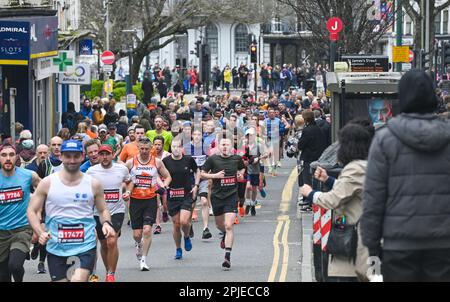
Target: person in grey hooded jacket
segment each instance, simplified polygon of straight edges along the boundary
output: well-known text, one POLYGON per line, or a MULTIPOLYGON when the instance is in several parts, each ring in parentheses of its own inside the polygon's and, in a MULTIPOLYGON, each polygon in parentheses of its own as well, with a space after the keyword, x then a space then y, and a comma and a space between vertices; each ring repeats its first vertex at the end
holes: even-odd
POLYGON ((413 70, 403 76, 399 85, 400 115, 394 118, 377 132, 371 147, 369 154, 364 193, 363 213, 360 223, 363 244, 368 247, 370 256, 378 256, 381 260, 381 272, 385 281, 450 281, 450 122, 435 115, 438 104, 431 78, 423 71, 413 70))

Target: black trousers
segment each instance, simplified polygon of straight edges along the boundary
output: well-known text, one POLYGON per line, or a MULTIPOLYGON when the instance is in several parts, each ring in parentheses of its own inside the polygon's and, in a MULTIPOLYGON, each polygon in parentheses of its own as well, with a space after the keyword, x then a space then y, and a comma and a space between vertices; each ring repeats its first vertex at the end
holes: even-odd
POLYGON ((400 251, 383 250, 383 256, 381 268, 382 275, 385 282, 450 282, 450 249, 436 249, 434 250, 400 251))

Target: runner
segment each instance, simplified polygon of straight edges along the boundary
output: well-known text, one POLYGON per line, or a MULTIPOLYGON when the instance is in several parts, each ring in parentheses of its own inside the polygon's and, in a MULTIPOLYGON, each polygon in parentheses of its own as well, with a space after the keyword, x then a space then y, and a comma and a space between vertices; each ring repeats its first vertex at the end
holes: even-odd
POLYGON ((88 159, 86 162, 81 165, 80 170, 81 172, 86 173, 86 172, 89 168, 99 164, 100 159, 99 156, 99 150, 101 146, 100 141, 96 139, 92 139, 88 141, 87 141, 85 145, 84 146, 84 150, 87 155, 88 159))
POLYGON ((15 282, 23 282, 23 277, 25 272, 23 266, 26 259, 29 254, 32 235, 32 230, 28 222, 26 214, 27 209, 30 199, 30 187, 36 188, 39 183, 40 179, 35 172, 21 168, 15 166, 17 155, 15 147, 11 145, 0 146, 0 241, 0 282, 11 282, 11 275, 15 282))
POLYGON ((123 148, 119 157, 120 161, 125 162, 130 159, 137 155, 139 152, 138 146, 138 142, 145 134, 145 129, 141 125, 137 125, 134 127, 129 127, 128 130, 128 135, 130 140, 129 143, 125 144, 123 148))
POLYGON ((150 139, 153 144, 156 136, 162 136, 164 139, 164 149, 165 151, 169 151, 171 146, 172 136, 171 132, 164 130, 163 125, 164 125, 164 121, 162 117, 160 116, 156 116, 154 120, 155 126, 155 130, 151 130, 147 131, 146 136, 150 139))
POLYGON ((173 236, 176 247, 176 254, 175 259, 182 259, 181 238, 181 230, 183 231, 184 237, 185 250, 189 252, 192 248, 192 244, 190 238, 191 218, 191 214, 199 187, 200 177, 200 171, 195 161, 191 156, 183 155, 183 148, 181 139, 174 139, 171 146, 172 155, 163 159, 163 162, 173 179, 170 184, 168 204, 169 209, 169 213, 172 218, 173 224, 173 236), (195 185, 192 187, 192 180, 195 172, 195 185))
POLYGON ((233 226, 236 216, 237 210, 236 206, 237 194, 237 179, 242 179, 245 170, 245 166, 241 157, 237 155, 232 155, 232 137, 231 133, 223 137, 223 133, 219 138, 219 147, 220 155, 214 155, 209 157, 202 168, 202 177, 206 179, 213 179, 212 197, 211 200, 216 222, 218 229, 224 233, 223 237, 220 244, 221 248, 226 249, 225 259, 221 266, 225 270, 231 269, 231 253, 234 239, 233 226))
MULTIPOLYGON (((193 157, 198 167, 201 168, 207 160, 210 149, 210 145, 205 144, 205 142, 202 138, 202 133, 199 129, 195 129, 193 132, 191 147, 187 154, 193 157)), ((208 189, 209 181, 205 179, 199 182, 199 186, 198 195, 200 198, 202 209, 203 228, 202 239, 211 239, 212 235, 208 227, 209 213, 209 204, 208 197, 209 187, 208 189)))
POLYGON ((127 195, 131 192, 130 209, 131 224, 133 231, 133 236, 135 241, 136 255, 139 261, 141 271, 148 271, 149 268, 146 262, 146 257, 150 248, 152 239, 152 227, 156 220, 157 208, 157 199, 156 201, 157 191, 156 185, 159 180, 163 192, 167 188, 171 181, 171 177, 161 160, 151 155, 151 141, 146 136, 139 141, 139 155, 127 161, 126 166, 130 172, 131 181, 127 186, 127 195), (163 183, 158 177, 158 172, 165 179, 163 183))
POLYGON ((245 211, 247 216, 251 210, 251 216, 256 216, 256 207, 257 203, 256 199, 258 190, 260 187, 260 182, 261 162, 270 156, 267 151, 263 142, 257 137, 255 128, 249 128, 246 132, 246 157, 248 158, 249 164, 247 167, 247 184, 246 203, 247 205, 245 211))
POLYGON ((46 178, 40 183, 32 197, 27 213, 30 224, 39 237, 39 242, 43 245, 47 244, 48 264, 51 280, 55 282, 59 281, 86 282, 94 266, 96 255, 96 237, 94 231, 96 224, 94 217, 94 206, 98 210, 105 238, 116 235, 112 227, 111 218, 104 199, 104 192, 101 183, 92 177, 81 172, 80 167, 84 157, 82 143, 76 140, 69 140, 64 142, 61 149, 63 165, 63 169, 46 178), (80 267, 75 269, 72 276, 68 276, 67 260, 76 257, 80 267), (45 228, 41 226, 39 214, 44 206, 46 214, 45 228))
POLYGON ((61 155, 61 147, 64 141, 60 137, 56 136, 50 140, 50 156, 44 161, 40 164, 37 172, 40 178, 42 179, 47 176, 53 173, 60 171, 63 167, 60 159, 61 155))
POLYGON ((100 164, 92 167, 88 169, 87 174, 98 180, 104 188, 106 204, 111 216, 111 221, 116 235, 106 239, 103 233, 97 209, 94 216, 97 224, 96 229, 97 233, 97 237, 100 241, 101 247, 101 254, 107 273, 106 282, 115 282, 115 274, 119 256, 119 252, 117 244, 118 237, 120 237, 122 224, 123 224, 125 212, 125 205, 124 200, 129 200, 129 194, 122 195, 122 190, 123 184, 130 182, 128 169, 124 166, 113 162, 113 153, 112 148, 108 145, 103 145, 99 150, 100 164))
MULTIPOLYGON (((167 191, 163 194, 159 194, 157 199, 158 203, 158 209, 154 234, 161 234, 162 229, 161 226, 161 212, 162 214, 162 219, 164 223, 169 221, 169 217, 167 207, 167 191)), ((156 136, 153 141, 153 151, 157 158, 162 160, 171 154, 163 149, 164 143, 164 138, 161 136, 156 136)), ((164 180, 162 177, 161 179, 163 182, 164 180)))

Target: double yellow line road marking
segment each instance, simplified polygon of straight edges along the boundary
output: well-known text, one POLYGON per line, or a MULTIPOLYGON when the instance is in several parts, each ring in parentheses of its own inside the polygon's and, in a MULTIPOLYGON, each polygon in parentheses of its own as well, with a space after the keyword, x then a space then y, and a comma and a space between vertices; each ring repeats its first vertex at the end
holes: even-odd
POLYGON ((275 282, 276 277, 280 261, 280 244, 283 248, 283 259, 281 263, 281 269, 279 277, 278 282, 285 282, 286 278, 289 260, 289 253, 288 238, 290 223, 289 213, 290 205, 292 197, 292 190, 297 179, 297 169, 295 168, 292 172, 283 190, 282 195, 282 200, 279 208, 280 214, 277 219, 278 223, 275 232, 273 240, 274 253, 274 257, 271 270, 269 275, 268 282, 275 282), (281 241, 279 237, 282 232, 281 241))

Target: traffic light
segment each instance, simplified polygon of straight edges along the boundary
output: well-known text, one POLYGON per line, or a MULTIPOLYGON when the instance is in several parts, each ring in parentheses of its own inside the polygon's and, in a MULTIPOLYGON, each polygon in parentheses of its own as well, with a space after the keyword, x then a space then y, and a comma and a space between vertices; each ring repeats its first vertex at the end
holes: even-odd
POLYGON ((200 49, 201 41, 196 41, 195 44, 196 45, 195 50, 195 54, 199 59, 200 55, 200 49))
POLYGON ((250 47, 251 63, 256 63, 258 62, 257 57, 257 46, 254 44, 253 43, 250 47))
POLYGON ((450 43, 444 43, 443 46, 442 52, 443 56, 442 61, 444 66, 450 65, 450 43))
POLYGON ((430 61, 429 53, 427 53, 423 50, 422 49, 421 55, 421 59, 422 69, 427 70, 429 69, 429 65, 430 61))

